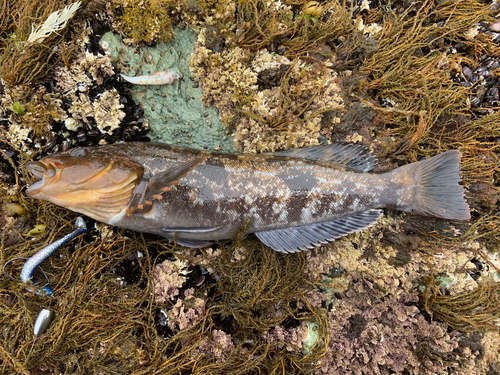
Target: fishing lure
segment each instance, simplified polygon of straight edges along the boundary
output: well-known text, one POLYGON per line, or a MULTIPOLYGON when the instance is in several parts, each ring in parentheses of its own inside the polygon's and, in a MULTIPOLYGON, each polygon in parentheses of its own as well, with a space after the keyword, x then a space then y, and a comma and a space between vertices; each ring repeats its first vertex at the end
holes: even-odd
POLYGON ((52 310, 47 309, 43 308, 39 313, 35 322, 33 331, 34 339, 27 356, 24 363, 25 366, 30 356, 35 343, 39 335, 43 334, 50 324, 54 318, 55 314, 52 310))
MULTIPOLYGON (((63 244, 80 234, 86 232, 87 230, 85 223, 81 217, 78 217, 75 222, 76 229, 62 238, 47 246, 28 259, 28 260, 23 267, 20 276, 21 280, 25 283, 33 284, 32 280, 34 272, 40 265, 44 261, 58 248, 63 244)), ((35 293, 38 295, 45 295, 49 296, 52 295, 52 289, 46 285, 35 293)))
POLYGON ((40 335, 43 334, 53 320, 55 314, 52 310, 44 309, 42 309, 39 313, 35 322, 33 331, 35 338, 40 335))
POLYGON ((155 85, 172 84, 176 79, 180 78, 180 74, 173 72, 160 71, 149 75, 138 76, 132 77, 121 74, 122 78, 129 82, 134 84, 147 85, 155 85))

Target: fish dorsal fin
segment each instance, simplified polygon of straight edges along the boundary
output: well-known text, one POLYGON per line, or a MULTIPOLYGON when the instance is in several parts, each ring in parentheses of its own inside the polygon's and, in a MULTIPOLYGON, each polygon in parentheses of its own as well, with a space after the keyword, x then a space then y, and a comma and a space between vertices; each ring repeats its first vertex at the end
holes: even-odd
POLYGON ((273 153, 273 155, 307 159, 307 160, 324 162, 337 165, 345 169, 361 172, 367 172, 373 169, 377 163, 376 157, 372 155, 364 145, 344 142, 338 142, 328 145, 319 145, 280 151, 273 153))
POLYGON ((161 200, 163 197, 163 193, 170 191, 172 185, 178 184, 180 179, 184 177, 197 166, 205 161, 206 157, 202 156, 177 164, 166 170, 156 174, 148 178, 143 178, 134 191, 126 214, 130 216, 134 212, 144 213, 148 212, 154 200, 161 200))
POLYGON ((285 253, 292 253, 310 249, 322 243, 324 244, 351 233, 362 230, 375 224, 382 214, 381 210, 376 209, 366 211, 353 215, 325 222, 317 223, 305 226, 300 226, 266 231, 254 232, 263 243, 277 251, 285 253))

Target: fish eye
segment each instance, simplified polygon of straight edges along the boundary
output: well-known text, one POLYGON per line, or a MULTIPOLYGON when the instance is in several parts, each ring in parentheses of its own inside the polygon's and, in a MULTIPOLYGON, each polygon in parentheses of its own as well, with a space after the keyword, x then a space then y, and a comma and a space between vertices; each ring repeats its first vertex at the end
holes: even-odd
POLYGON ((81 157, 85 155, 86 153, 85 149, 81 148, 75 148, 71 150, 69 154, 74 157, 81 157))

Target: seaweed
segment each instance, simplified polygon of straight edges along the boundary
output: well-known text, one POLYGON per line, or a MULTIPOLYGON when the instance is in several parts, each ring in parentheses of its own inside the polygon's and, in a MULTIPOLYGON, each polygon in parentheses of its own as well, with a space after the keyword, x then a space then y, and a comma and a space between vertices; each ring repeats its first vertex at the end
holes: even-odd
MULTIPOLYGON (((414 16, 409 17, 412 7, 399 16, 392 13, 383 16, 383 28, 379 34, 376 51, 366 59, 360 71, 368 76, 363 89, 369 92, 374 92, 378 102, 388 101, 393 104, 382 106, 363 102, 382 114, 386 125, 392 128, 391 134, 401 137, 393 151, 401 153, 431 138, 430 128, 448 116, 466 114, 468 89, 451 81, 449 77, 449 67, 460 66, 461 55, 446 54, 447 46, 466 32, 478 22, 488 20, 488 8, 482 4, 468 1, 446 2, 436 7, 432 1, 424 1, 414 16)), ((475 42, 465 40, 463 43, 475 46, 475 42)))
POLYGON ((169 14, 174 9, 177 2, 170 0, 151 0, 141 1, 137 0, 129 1, 122 1, 116 0, 111 2, 111 9, 115 15, 115 29, 122 31, 128 36, 137 42, 151 43, 160 41, 169 42, 173 39, 174 33, 172 27, 172 21, 169 14))
POLYGON ((451 327, 463 332, 484 332, 490 330, 498 331, 498 321, 500 318, 500 283, 491 284, 483 284, 471 291, 454 296, 447 295, 443 295, 434 277, 430 276, 425 281, 425 290, 421 295, 420 301, 425 310, 434 318, 445 322, 451 327))
POLYGON ((301 1, 284 1, 284 4, 276 4, 260 0, 249 0, 238 2, 236 21, 238 26, 237 41, 240 47, 258 50, 265 48, 271 51, 278 52, 291 59, 310 56, 311 60, 315 59, 323 61, 332 56, 333 51, 322 48, 342 35, 349 34, 356 28, 352 18, 352 9, 347 8, 345 2, 335 1, 326 1, 319 6, 301 1), (307 17, 310 13, 314 11, 314 17, 307 17))
POLYGON ((4 0, 5 10, 9 12, 7 17, 1 17, 0 30, 1 39, 0 46, 0 77, 7 83, 11 85, 27 84, 45 76, 56 63, 62 59, 67 62, 75 49, 74 44, 70 42, 67 46, 63 46, 67 27, 59 32, 55 32, 39 41, 29 42, 28 37, 34 28, 39 25, 52 13, 62 8, 68 2, 58 2, 43 0, 31 0, 23 2, 4 0))

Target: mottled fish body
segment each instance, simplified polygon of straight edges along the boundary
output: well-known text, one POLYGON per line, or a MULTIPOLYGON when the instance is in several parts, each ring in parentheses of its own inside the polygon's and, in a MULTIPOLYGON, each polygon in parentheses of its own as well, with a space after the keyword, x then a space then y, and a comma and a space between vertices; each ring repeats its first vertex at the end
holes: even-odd
POLYGON ((256 155, 202 151, 154 143, 122 143, 99 147, 77 148, 26 165, 39 180, 26 191, 30 197, 46 200, 113 225, 138 231, 158 234, 187 246, 200 247, 209 245, 211 241, 231 238, 247 222, 246 233, 254 233, 266 244, 278 251, 293 252, 310 248, 373 225, 381 216, 380 208, 390 208, 448 219, 465 220, 470 218, 469 209, 464 197, 459 174, 460 152, 449 151, 429 159, 410 164, 382 174, 368 173, 375 165, 376 159, 361 145, 342 143, 289 150, 271 154, 256 155))

